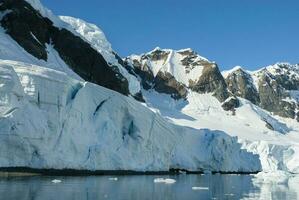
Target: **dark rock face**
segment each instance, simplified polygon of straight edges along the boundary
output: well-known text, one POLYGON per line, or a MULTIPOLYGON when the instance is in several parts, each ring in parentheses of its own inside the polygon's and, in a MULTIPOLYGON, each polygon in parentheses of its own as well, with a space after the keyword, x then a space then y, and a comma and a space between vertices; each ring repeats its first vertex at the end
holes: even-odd
POLYGON ((275 130, 271 124, 264 119, 265 123, 266 123, 265 126, 269 129, 273 131, 274 130, 275 130))
POLYGON ((274 75, 272 75, 280 86, 287 90, 299 90, 299 80, 298 76, 299 70, 299 65, 293 65, 282 63, 278 63, 280 64, 276 64, 276 69, 275 67, 276 74, 274 75), (297 71, 297 76, 296 74, 297 71))
POLYGON ((269 111, 279 115, 283 117, 293 118, 294 120, 295 116, 296 103, 284 101, 289 95, 284 89, 270 74, 266 73, 264 73, 260 78, 258 86, 259 88, 260 102, 260 106, 265 109, 269 111))
POLYGON ((196 66, 209 66, 212 64, 209 61, 201 59, 197 59, 198 57, 197 53, 196 52, 191 50, 192 49, 188 49, 184 51, 182 51, 176 52, 179 54, 185 57, 181 60, 181 64, 185 67, 185 71, 187 74, 191 72, 195 67, 196 66))
MULTIPOLYGON (((177 81, 170 73, 158 72, 158 73, 155 77, 154 75, 147 65, 142 65, 140 61, 136 60, 132 60, 132 62, 135 75, 136 74, 140 77, 140 81, 143 88, 147 90, 151 89, 155 89, 156 91, 162 93, 169 94, 173 97, 171 98, 177 99, 186 98, 187 94, 187 90, 185 86, 177 81)), ((169 54, 169 52, 167 52, 159 50, 155 50, 155 51, 148 55, 141 56, 141 60, 151 59, 153 61, 163 60, 166 61, 169 54)), ((125 64, 128 65, 128 61, 125 61, 125 64)))
POLYGON ((176 79, 169 73, 165 73, 159 72, 155 78, 154 79, 154 89, 158 92, 169 94, 175 99, 185 98, 187 95, 187 90, 184 85, 176 81, 176 79))
POLYGON ((222 108, 226 111, 235 111, 235 108, 237 108, 241 105, 240 104, 239 100, 235 97, 231 97, 230 99, 226 101, 222 104, 222 108))
POLYGON ((234 95, 244 98, 248 100, 257 105, 258 105, 260 101, 259 99, 259 95, 253 83, 252 77, 246 72, 241 69, 239 69, 235 71, 227 76, 225 80, 229 91, 234 95))
POLYGON ((178 99, 185 98, 187 94, 187 90, 184 85, 178 82, 170 73, 166 73, 160 72, 154 77, 153 73, 149 70, 148 70, 147 66, 142 66, 137 60, 133 60, 135 73, 139 75, 141 83, 144 89, 148 90, 150 89, 154 89, 158 92, 162 93, 169 94, 175 99, 178 99))
POLYGON ((294 101, 290 101, 287 99, 292 99, 290 92, 292 90, 298 90, 299 86, 298 81, 299 83, 299 65, 281 64, 277 64, 268 68, 270 69, 265 68, 257 72, 253 75, 246 72, 241 69, 239 69, 229 74, 226 78, 226 82, 228 86, 229 91, 236 96, 244 98, 266 110, 280 116, 299 120, 297 116, 298 116, 298 102, 294 101), (252 76, 256 76, 258 83, 257 90, 253 84, 252 76))
POLYGON ((201 76, 197 82, 190 81, 189 85, 190 89, 199 93, 206 93, 213 92, 215 97, 221 102, 228 98, 230 96, 229 95, 225 81, 216 64, 212 63, 205 65, 201 76))
POLYGON ((158 92, 162 93, 171 94, 173 98, 178 99, 187 97, 188 89, 190 89, 199 93, 213 93, 216 98, 221 102, 228 98, 229 96, 224 78, 222 76, 216 64, 212 63, 207 60, 200 57, 193 51, 189 49, 185 50, 181 50, 173 53, 176 54, 180 54, 182 58, 179 65, 174 67, 183 67, 186 74, 193 73, 192 70, 197 66, 203 66, 202 75, 198 79, 198 81, 189 80, 189 85, 184 84, 175 79, 173 75, 167 72, 159 71, 155 77, 148 64, 148 60, 150 62, 157 62, 163 63, 172 62, 168 60, 170 55, 171 51, 167 50, 156 49, 148 54, 141 55, 138 59, 133 58, 127 58, 126 61, 131 63, 135 72, 140 78, 141 83, 144 89, 154 89, 158 92))
POLYGON ((102 55, 95 50, 86 42, 66 29, 59 29, 53 25, 53 23, 47 18, 42 17, 38 11, 34 10, 30 4, 23 0, 3 0, 0 6, 0 11, 10 10, 10 12, 4 16, 0 23, 9 35, 22 47, 29 53, 39 59, 47 60, 47 53, 46 44, 51 44, 65 62, 67 64, 71 67, 71 69, 85 80, 103 86, 126 95, 129 95, 128 82, 125 77, 121 74, 116 66, 110 66, 105 60, 102 55))

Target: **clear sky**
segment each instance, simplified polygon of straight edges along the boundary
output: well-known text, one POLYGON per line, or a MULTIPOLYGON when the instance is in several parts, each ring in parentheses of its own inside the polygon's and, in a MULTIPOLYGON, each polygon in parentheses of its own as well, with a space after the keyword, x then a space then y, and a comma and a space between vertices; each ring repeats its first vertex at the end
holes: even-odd
POLYGON ((73 16, 98 25, 112 44, 113 49, 123 57, 134 53, 138 54, 149 51, 156 47, 178 49, 191 48, 208 59, 217 62, 222 70, 238 65, 244 66, 248 69, 256 69, 279 61, 295 63, 299 63, 299 0, 58 0, 40 0, 56 14, 73 16))

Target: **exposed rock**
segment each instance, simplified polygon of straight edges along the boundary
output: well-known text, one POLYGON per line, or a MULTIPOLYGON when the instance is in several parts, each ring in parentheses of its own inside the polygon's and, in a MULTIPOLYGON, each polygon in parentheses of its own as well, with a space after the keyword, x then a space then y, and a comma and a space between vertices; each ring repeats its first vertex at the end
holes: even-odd
POLYGON ((184 85, 180 83, 169 73, 167 73, 159 72, 155 78, 154 79, 154 89, 158 92, 169 94, 175 99, 178 99, 185 98, 187 94, 187 90, 184 85))
MULTIPOLYGON (((161 93, 170 94, 174 99, 178 99, 185 98, 187 94, 187 88, 181 83, 180 83, 175 79, 173 75, 167 72, 163 72, 159 71, 155 77, 153 73, 146 64, 142 65, 142 63, 134 58, 131 62, 134 68, 134 73, 138 75, 140 77, 140 81, 143 88, 147 90, 151 89, 155 89, 156 91, 161 93)), ((149 55, 144 55, 141 59, 143 60, 148 59, 152 59, 156 61, 162 59, 162 60, 166 60, 169 54, 161 51, 162 50, 156 50, 155 52, 149 55)), ((125 60, 125 65, 128 65, 128 59, 125 60)))
POLYGON ((213 92, 215 97, 221 102, 228 98, 229 95, 225 81, 219 70, 219 69, 216 64, 212 63, 210 64, 205 66, 202 72, 202 74, 197 82, 195 82, 191 80, 190 81, 189 85, 192 90, 200 93, 204 93, 213 92))
POLYGON ((8 34, 22 47, 29 53, 39 59, 47 60, 47 55, 46 44, 51 44, 61 57, 72 69, 76 73, 85 80, 92 82, 127 95, 129 94, 128 83, 125 77, 121 74, 116 66, 109 66, 101 54, 94 49, 85 41, 64 28, 60 29, 54 26, 52 22, 47 18, 44 17, 29 4, 22 0, 3 0, 0 6, 0 11, 10 10, 10 12, 3 17, 0 24, 5 28, 7 34, 8 34))
POLYGON ((228 99, 222 104, 222 108, 226 111, 235 111, 235 108, 237 108, 241 105, 240 104, 239 100, 235 97, 232 97, 228 99))
POLYGON ((281 85, 284 89, 289 90, 299 90, 299 66, 298 64, 294 65, 292 65, 288 63, 278 63, 272 66, 271 67, 273 72, 271 73, 275 78, 275 79, 279 85, 281 85))
POLYGON ((188 89, 201 93, 213 93, 218 100, 222 102, 229 96, 226 86, 226 84, 216 64, 200 56, 195 52, 190 49, 185 49, 176 51, 174 50, 157 48, 150 52, 139 56, 133 55, 125 59, 125 61, 133 66, 135 73, 139 75, 144 89, 154 89, 161 93, 171 94, 173 98, 177 99, 186 97, 188 89))
POLYGON ((283 99, 285 99, 290 96, 288 94, 280 84, 268 73, 264 73, 260 78, 258 86, 259 88, 260 102, 260 106, 265 109, 269 111, 279 115, 283 117, 295 118, 295 112, 296 104, 293 102, 288 102, 283 99))
POLYGON ((244 98, 266 110, 280 116, 285 117, 291 118, 295 119, 298 107, 298 100, 294 99, 291 94, 291 91, 296 91, 299 87, 299 65, 293 65, 285 63, 280 63, 273 65, 251 73, 247 72, 240 68, 238 68, 230 72, 226 76, 226 81, 229 91, 236 96, 244 98), (254 85, 254 78, 256 82, 256 85, 254 85))
POLYGON ((264 120, 266 124, 265 126, 269 129, 272 130, 274 130, 273 126, 268 122, 265 120, 264 120))
POLYGON ((258 105, 260 101, 259 99, 259 95, 253 83, 253 81, 251 75, 244 71, 243 69, 239 68, 228 75, 225 79, 228 89, 232 94, 246 99, 257 105, 258 105))

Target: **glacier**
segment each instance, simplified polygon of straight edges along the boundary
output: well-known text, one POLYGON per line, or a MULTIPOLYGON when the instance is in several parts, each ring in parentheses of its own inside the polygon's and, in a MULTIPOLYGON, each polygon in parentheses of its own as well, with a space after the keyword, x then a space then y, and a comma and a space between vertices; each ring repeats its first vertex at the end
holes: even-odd
POLYGON ((175 125, 130 97, 126 97, 118 93, 94 84, 73 79, 62 72, 30 64, 13 61, 0 60, 0 89, 1 93, 0 122, 0 159, 1 167, 27 167, 41 169, 50 169, 109 170, 158 171, 168 171, 172 169, 183 169, 191 171, 201 171, 206 170, 224 172, 254 172, 262 170, 258 155, 248 152, 242 148, 236 137, 232 137, 221 131, 214 131, 206 129, 199 130, 188 127, 175 125))
MULTIPOLYGON (((240 105, 234 112, 224 111, 219 101, 209 92, 200 94, 187 88, 186 98, 174 100, 169 94, 159 93, 153 89, 145 90, 140 86, 141 78, 127 71, 121 64, 102 30, 96 26, 79 19, 63 16, 58 17, 42 6, 39 0, 26 0, 45 17, 49 18, 57 28, 65 28, 88 43, 101 54, 110 66, 116 66, 124 77, 128 80, 130 93, 134 94, 141 91, 145 101, 141 104, 131 96, 127 97, 106 88, 85 81, 69 68, 51 44, 46 44, 48 61, 39 60, 27 52, 0 27, 0 168, 13 167, 25 167, 37 169, 70 169, 95 171, 100 170, 128 170, 145 172, 152 171, 157 172, 175 169, 191 171, 234 172, 244 172, 248 173, 263 171, 261 175, 277 173, 284 174, 299 173, 299 123, 294 119, 280 117, 240 97, 240 105)), ((131 60, 138 60, 155 76, 160 72, 171 74, 175 80, 188 87, 191 81, 196 82, 203 74, 204 65, 208 63, 216 68, 216 64, 188 49, 176 50, 157 48, 153 50, 166 52, 165 60, 160 59, 152 61, 147 57, 151 54, 131 55, 131 60), (184 66, 181 62, 185 59, 185 54, 189 54, 188 63, 184 66)), ((253 86, 258 90, 258 78, 260 71, 247 72, 251 77, 253 86)), ((270 75, 275 75, 281 67, 275 65, 264 68, 270 75)), ((298 90, 290 90, 291 97, 283 100, 298 102, 298 90)), ((291 75, 298 80, 298 64, 291 71, 291 75)), ((242 67, 237 67, 230 71, 222 72, 224 78, 242 67)), ((281 75, 288 74, 290 70, 281 70, 281 75)), ((8 13, 0 13, 1 18, 8 13)), ((31 33, 33 38, 38 39, 31 33)))

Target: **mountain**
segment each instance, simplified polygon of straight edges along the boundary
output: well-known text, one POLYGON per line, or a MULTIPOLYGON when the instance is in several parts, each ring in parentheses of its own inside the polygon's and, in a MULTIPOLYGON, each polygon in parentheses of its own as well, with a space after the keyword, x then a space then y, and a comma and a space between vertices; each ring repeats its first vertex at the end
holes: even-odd
POLYGON ((76 73, 83 79, 103 86, 119 92, 126 95, 130 94, 134 95, 138 93, 139 87, 136 77, 128 72, 118 61, 118 55, 112 50, 110 45, 102 31, 96 27, 81 20, 77 21, 71 18, 59 18, 53 15, 50 11, 46 9, 36 0, 25 1, 13 0, 3 0, 0 7, 1 15, 1 24, 2 28, 1 33, 0 54, 0 58, 26 62, 61 70, 72 75, 76 73), (80 29, 86 35, 82 36, 80 29))
POLYGON ((191 171, 240 172, 276 171, 281 170, 293 173, 299 173, 298 77, 298 65, 279 63, 251 73, 239 67, 222 73, 216 64, 201 56, 191 49, 174 50, 157 48, 147 53, 129 56, 123 59, 115 52, 100 28, 83 20, 65 16, 56 16, 37 0, 2 0, 0 4, 0 78, 0 168, 23 167, 38 169, 69 169, 97 171, 126 170, 146 172, 168 171, 174 169, 191 171))
POLYGON ((299 106, 298 102, 299 96, 298 97, 299 83, 299 65, 292 65, 288 63, 277 63, 277 64, 262 68, 263 69, 253 72, 248 72, 240 68, 235 68, 235 69, 225 73, 227 85, 228 85, 231 92, 235 95, 249 100, 253 103, 260 106, 262 108, 280 116, 295 119, 299 122, 299 106))
POLYGON ((141 78, 143 87, 147 89, 153 88, 159 92, 170 94, 177 99, 186 97, 188 88, 199 93, 203 93, 212 92, 220 101, 224 101, 228 96, 228 94, 225 82, 216 64, 200 56, 190 49, 185 49, 177 51, 169 49, 163 49, 157 48, 150 52, 140 55, 133 55, 126 58, 125 62, 133 66, 135 71, 141 78))

